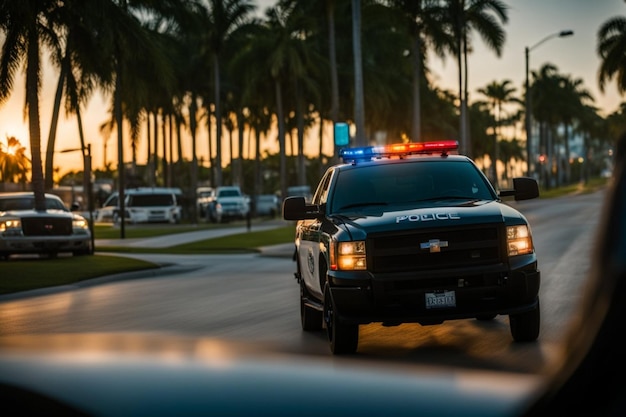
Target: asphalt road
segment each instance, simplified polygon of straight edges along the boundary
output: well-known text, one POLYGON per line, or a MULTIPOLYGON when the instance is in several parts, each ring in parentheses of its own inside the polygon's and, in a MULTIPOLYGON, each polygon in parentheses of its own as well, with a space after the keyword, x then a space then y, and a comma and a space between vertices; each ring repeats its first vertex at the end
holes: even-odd
MULTIPOLYGON (((145 276, 140 279, 118 279, 102 280, 35 297, 0 301, 0 336, 48 333, 167 334, 208 340, 215 339, 235 342, 270 351, 345 360, 350 358, 331 358, 324 333, 302 333, 299 321, 298 287, 293 279, 294 265, 290 257, 291 245, 284 245, 260 254, 232 255, 191 255, 185 256, 138 254, 125 255, 176 266, 163 269, 160 276, 145 276)), ((587 195, 513 203, 531 222, 542 275, 541 301, 542 329, 538 343, 518 344, 512 342, 507 317, 499 317, 489 322, 463 320, 447 322, 442 325, 424 327, 417 324, 407 324, 389 328, 376 324, 361 326, 358 358, 365 361, 419 365, 461 366, 466 368, 510 371, 520 373, 540 373, 559 356, 562 337, 580 300, 593 246, 604 192, 587 195)))

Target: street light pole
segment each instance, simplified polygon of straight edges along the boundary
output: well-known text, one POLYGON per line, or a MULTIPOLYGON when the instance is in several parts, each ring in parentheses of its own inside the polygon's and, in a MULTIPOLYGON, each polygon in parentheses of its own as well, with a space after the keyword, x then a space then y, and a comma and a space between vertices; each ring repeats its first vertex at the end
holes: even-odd
POLYGON ((529 88, 530 88, 529 81, 529 55, 531 51, 550 39, 557 37, 566 37, 574 34, 573 30, 563 30, 549 35, 530 47, 525 47, 525 131, 526 139, 527 161, 526 176, 532 176, 532 145, 531 147, 532 135, 531 131, 532 127, 532 106, 529 88))
POLYGON ((87 190, 87 201, 89 213, 89 224, 91 239, 91 248, 92 252, 95 251, 95 244, 94 221, 93 217, 94 207, 93 189, 92 182, 92 165, 91 148, 91 144, 87 144, 85 157, 84 164, 84 170, 86 178, 87 190))
POLYGON ((88 220, 91 237, 91 248, 92 252, 95 251, 94 221, 93 217, 94 207, 92 183, 91 178, 92 173, 91 144, 86 144, 88 145, 82 148, 60 150, 61 153, 67 153, 81 151, 83 154, 83 194, 86 194, 87 200, 87 205, 89 213, 89 220, 88 220))

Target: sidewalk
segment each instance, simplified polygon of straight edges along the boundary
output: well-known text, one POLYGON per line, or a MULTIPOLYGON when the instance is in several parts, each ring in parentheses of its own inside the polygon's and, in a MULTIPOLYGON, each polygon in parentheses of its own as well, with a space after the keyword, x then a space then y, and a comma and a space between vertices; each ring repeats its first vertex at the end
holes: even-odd
MULTIPOLYGON (((216 229, 210 229, 165 235, 147 238, 103 239, 96 239, 95 242, 96 253, 99 247, 107 247, 105 246, 135 248, 139 247, 160 248, 165 248, 193 242, 237 234, 241 234, 249 232, 265 231, 285 226, 287 223, 282 220, 263 222, 262 224, 253 224, 249 231, 246 226, 227 227, 216 229)), ((293 255, 294 243, 266 246, 259 248, 262 254, 268 256, 290 257, 293 255)))

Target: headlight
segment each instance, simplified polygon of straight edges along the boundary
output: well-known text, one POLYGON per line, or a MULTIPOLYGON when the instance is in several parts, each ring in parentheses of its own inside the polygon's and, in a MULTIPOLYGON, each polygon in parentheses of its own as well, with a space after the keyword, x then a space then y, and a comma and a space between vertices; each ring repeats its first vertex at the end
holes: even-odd
POLYGON ((354 241, 352 242, 343 242, 333 243, 330 253, 331 257, 331 269, 338 270, 367 270, 366 257, 365 241, 354 241))
POLYGON ((521 225, 517 226, 507 226, 507 244, 508 256, 512 256, 528 254, 534 251, 531 234, 527 225, 521 225))
POLYGON ((73 228, 80 229, 88 229, 88 225, 89 227, 87 220, 83 218, 74 218, 73 221, 73 228))
POLYGON ((11 230, 17 230, 21 229, 21 223, 20 219, 6 219, 1 221, 0 222, 0 232, 3 232, 11 230))

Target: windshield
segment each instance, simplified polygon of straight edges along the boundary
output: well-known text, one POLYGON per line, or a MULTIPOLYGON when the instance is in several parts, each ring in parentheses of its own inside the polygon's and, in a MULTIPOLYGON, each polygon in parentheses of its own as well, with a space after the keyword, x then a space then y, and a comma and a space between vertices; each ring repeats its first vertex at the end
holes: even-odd
MULTIPOLYGON (((12 198, 0 199, 0 211, 23 210, 34 210, 34 197, 30 196, 26 196, 24 197, 18 197, 12 198)), ((46 210, 59 210, 68 211, 61 201, 51 198, 46 198, 46 210)))
POLYGON ((443 200, 493 200, 495 197, 483 176, 471 163, 464 161, 419 161, 421 162, 378 165, 364 165, 355 169, 350 169, 339 172, 335 188, 332 195, 331 212, 338 212, 359 207, 387 205, 410 204, 414 205, 424 201, 443 200))
POLYGON ((219 197, 239 197, 240 195, 240 193, 236 190, 233 189, 229 190, 220 190, 219 193, 219 197))

